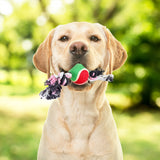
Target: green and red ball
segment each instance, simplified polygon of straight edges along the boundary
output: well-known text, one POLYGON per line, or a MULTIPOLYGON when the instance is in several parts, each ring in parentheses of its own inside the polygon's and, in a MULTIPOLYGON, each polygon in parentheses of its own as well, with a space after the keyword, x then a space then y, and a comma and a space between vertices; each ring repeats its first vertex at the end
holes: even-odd
POLYGON ((89 71, 81 64, 77 63, 74 67, 73 65, 73 69, 72 67, 69 71, 72 75, 71 80, 72 82, 78 85, 82 85, 88 82, 89 75, 89 71))

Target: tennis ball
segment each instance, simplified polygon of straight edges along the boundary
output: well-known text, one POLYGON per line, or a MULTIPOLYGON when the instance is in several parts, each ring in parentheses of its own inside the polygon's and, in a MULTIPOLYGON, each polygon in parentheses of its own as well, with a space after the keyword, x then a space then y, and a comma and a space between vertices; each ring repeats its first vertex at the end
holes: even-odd
POLYGON ((78 85, 82 85, 86 83, 87 81, 88 83, 89 73, 89 72, 82 64, 78 63, 74 66, 73 65, 73 69, 72 67, 69 71, 72 75, 71 80, 72 82, 78 85))

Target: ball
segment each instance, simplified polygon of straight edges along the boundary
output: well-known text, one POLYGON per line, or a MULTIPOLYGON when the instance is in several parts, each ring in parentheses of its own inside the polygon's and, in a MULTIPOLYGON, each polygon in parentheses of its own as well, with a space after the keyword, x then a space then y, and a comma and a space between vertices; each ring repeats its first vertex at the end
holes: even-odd
POLYGON ((72 82, 78 85, 82 85, 88 82, 89 74, 89 72, 82 64, 78 63, 74 66, 73 65, 73 69, 72 67, 69 71, 72 75, 71 80, 72 82))

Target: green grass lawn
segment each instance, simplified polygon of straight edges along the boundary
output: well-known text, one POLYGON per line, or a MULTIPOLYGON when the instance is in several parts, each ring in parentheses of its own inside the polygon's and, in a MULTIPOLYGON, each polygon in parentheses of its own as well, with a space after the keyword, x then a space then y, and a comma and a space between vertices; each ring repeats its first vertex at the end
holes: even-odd
MULTIPOLYGON (((26 96, 22 97, 14 96, 7 97, 3 95, 0 99, 0 160, 36 160, 36 157, 40 138, 42 131, 43 124, 45 120, 50 102, 44 100, 40 100, 38 96, 34 97, 26 96)), ((117 111, 113 111, 114 117, 117 123, 118 131, 121 141, 123 149, 124 155, 124 160, 158 160, 160 156, 160 113, 158 112, 142 111, 144 112, 134 112, 117 111)))

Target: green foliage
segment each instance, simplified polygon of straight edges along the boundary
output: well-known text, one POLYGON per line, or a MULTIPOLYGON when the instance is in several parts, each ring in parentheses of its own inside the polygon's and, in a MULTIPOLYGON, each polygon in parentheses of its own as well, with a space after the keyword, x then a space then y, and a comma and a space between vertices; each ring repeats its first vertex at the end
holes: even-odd
MULTIPOLYGON (((6 0, 13 7, 13 12, 7 15, 0 8, 0 68, 4 71, 8 71, 8 76, 2 77, 0 78, 0 82, 7 83, 12 82, 10 74, 14 71, 20 72, 26 70, 28 71, 28 78, 33 82, 28 81, 28 87, 35 85, 35 81, 34 68, 32 62, 32 57, 38 46, 43 41, 50 30, 59 24, 63 24, 74 21, 79 21, 98 22, 108 27, 118 40, 122 42, 128 53, 128 59, 126 64, 120 70, 114 72, 115 76, 115 82, 109 85, 109 92, 117 92, 117 90, 121 90, 125 96, 131 97, 132 101, 131 106, 140 105, 153 107, 157 106, 160 107, 160 91, 159 87, 160 71, 160 56, 159 52, 160 48, 160 11, 160 1, 154 0, 136 0, 132 1, 122 0, 123 1, 113 0, 51 0, 23 1, 18 3, 14 0, 6 0)), ((5 5, 6 11, 10 8, 5 5)))

